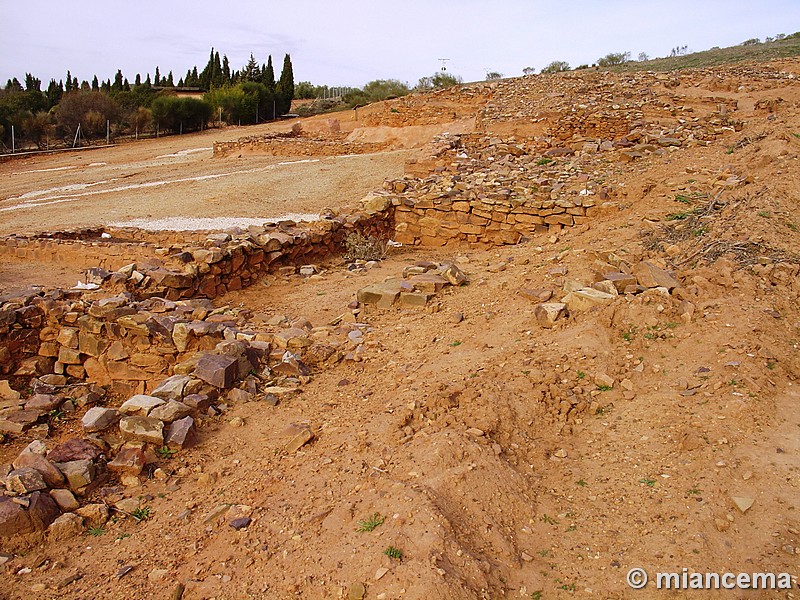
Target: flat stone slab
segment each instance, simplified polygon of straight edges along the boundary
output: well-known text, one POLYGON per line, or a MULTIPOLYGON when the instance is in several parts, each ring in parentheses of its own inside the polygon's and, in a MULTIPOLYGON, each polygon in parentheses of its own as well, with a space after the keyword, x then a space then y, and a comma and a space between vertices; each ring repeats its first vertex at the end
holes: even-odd
POLYGON ((647 261, 643 261, 634 266, 633 273, 637 280, 638 284, 648 288, 664 287, 670 290, 681 286, 680 282, 669 272, 647 261))
POLYGON ((375 305, 379 308, 391 308, 399 296, 402 289, 402 283, 399 281, 388 281, 390 282, 377 283, 358 290, 357 295, 358 302, 365 304, 370 304, 375 305))
POLYGON ((562 299, 562 303, 566 305, 571 312, 578 312, 585 311, 598 306, 604 306, 610 304, 614 300, 616 296, 590 288, 583 288, 571 292, 562 299))
POLYGON ((147 416, 155 408, 161 405, 165 404, 165 400, 154 396, 146 395, 135 395, 122 404, 119 409, 120 412, 126 415, 147 416))
POLYGON ((174 400, 170 400, 170 401, 155 408, 150 412, 149 416, 164 422, 169 423, 178 420, 191 414, 192 408, 184 403, 174 400))
POLYGON ((174 375, 163 380, 156 389, 151 392, 151 396, 157 397, 166 400, 182 400, 184 388, 191 378, 185 375, 174 375))
POLYGON ((11 413, 7 413, 0 418, 0 433, 23 433, 38 423, 44 414, 37 410, 20 410, 11 413))
POLYGON ((47 459, 54 463, 68 462, 78 460, 95 460, 102 454, 102 450, 97 446, 88 440, 77 438, 71 438, 53 448, 47 455, 47 459))
POLYGON ((96 432, 104 430, 117 423, 120 417, 119 412, 115 409, 100 407, 91 407, 84 415, 81 421, 83 429, 87 432, 96 432))
POLYGON ((163 433, 164 423, 157 419, 145 416, 125 416, 119 422, 120 431, 124 439, 143 441, 163 446, 163 433))

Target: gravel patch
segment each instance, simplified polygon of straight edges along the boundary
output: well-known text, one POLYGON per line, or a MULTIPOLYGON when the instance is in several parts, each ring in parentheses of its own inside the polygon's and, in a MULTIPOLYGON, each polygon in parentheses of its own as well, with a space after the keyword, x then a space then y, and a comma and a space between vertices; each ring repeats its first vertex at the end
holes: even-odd
POLYGON ((298 222, 311 222, 319 220, 319 216, 315 214, 290 213, 279 217, 265 218, 230 217, 203 218, 197 217, 171 217, 156 219, 134 219, 126 221, 107 223, 111 227, 131 227, 151 231, 208 231, 223 230, 237 227, 246 228, 252 225, 261 226, 267 223, 274 223, 285 220, 290 220, 298 222))

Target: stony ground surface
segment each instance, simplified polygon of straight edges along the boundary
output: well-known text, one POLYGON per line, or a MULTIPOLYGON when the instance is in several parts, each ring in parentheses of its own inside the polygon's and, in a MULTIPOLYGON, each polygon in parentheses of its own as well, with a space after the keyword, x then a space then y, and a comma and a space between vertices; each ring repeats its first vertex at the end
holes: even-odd
MULTIPOLYGON (((118 515, 91 535, 6 550, 1 598, 171 597, 181 588, 184 598, 596 598, 682 597, 651 588, 633 593, 624 581, 633 566, 651 571, 786 572, 800 576, 799 470, 800 466, 800 312, 797 283, 800 95, 791 80, 777 81, 740 68, 735 73, 671 80, 662 93, 726 98, 737 107, 731 117, 745 123, 709 143, 644 155, 626 163, 592 157, 591 181, 612 180, 619 192, 592 222, 502 248, 399 249, 369 271, 353 274, 341 259, 329 262, 318 277, 273 277, 215 302, 252 309, 263 324, 280 315, 321 325, 343 318, 368 324, 357 357, 316 373, 301 395, 272 406, 262 401, 237 404, 202 426, 200 446, 158 462, 169 478, 154 478, 128 493, 152 510, 141 523, 118 515), (634 264, 646 258, 674 270, 695 310, 686 318, 677 297, 655 293, 619 296, 608 305, 573 314, 545 330, 537 322, 532 290, 552 290, 558 297, 578 283, 590 284, 608 264, 634 264), (417 260, 456 261, 469 277, 468 285, 446 289, 426 310, 365 308, 355 317, 348 307, 360 288, 396 276, 417 260), (224 516, 230 504, 251 507, 252 524, 236 531, 224 516), (295 425, 309 425, 315 438, 296 452, 285 451, 295 425), (771 111, 757 108, 763 99, 775 99, 771 111), (744 513, 733 498, 753 501, 744 513)), ((525 88, 518 83, 494 109, 505 115, 524 107, 525 118, 538 118, 518 96, 525 88)), ((175 177, 193 177, 220 168, 209 160, 171 168, 175 177)), ((374 177, 396 177, 398 155, 374 158, 374 177)), ((581 104, 585 89, 559 80, 560 103, 581 104)), ((79 420, 56 422, 55 440, 81 434, 79 420)), ((14 439, 0 447, 0 462, 9 462, 30 439, 14 439)), ((69 183, 70 170, 43 173, 41 189, 69 183)), ((795 578, 794 591, 754 592, 745 597, 800 598, 795 578)), ((227 217, 229 196, 220 182, 223 203, 203 214, 227 217)), ((132 216, 145 216, 135 205, 121 207, 122 195, 104 199, 132 216)), ((28 161, 26 170, 55 167, 59 158, 28 161)), ((547 167, 575 173, 575 159, 566 157, 547 167)), ((693 598, 739 597, 736 592, 694 592, 693 598)), ((769 72, 800 71, 796 62, 783 62, 769 72)), ((169 140, 174 152, 195 147, 187 140, 169 140)), ((349 171, 341 176, 361 185, 360 175, 349 171)), ((6 163, 2 172, 19 171, 21 163, 6 163)), ((332 174, 345 164, 350 158, 331 162, 332 174)))

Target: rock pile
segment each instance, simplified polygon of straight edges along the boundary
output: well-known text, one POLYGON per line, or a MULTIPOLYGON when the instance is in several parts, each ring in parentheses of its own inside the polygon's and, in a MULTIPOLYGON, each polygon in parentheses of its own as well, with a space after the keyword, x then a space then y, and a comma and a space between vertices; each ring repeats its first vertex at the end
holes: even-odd
POLYGON ((266 134, 258 136, 249 136, 226 142, 215 142, 213 146, 213 157, 220 158, 239 155, 276 156, 330 156, 360 154, 366 154, 386 150, 387 144, 383 143, 348 141, 345 134, 326 138, 302 136, 288 136, 284 134, 266 134))
MULTIPOLYGON (((51 537, 59 539, 80 533, 84 526, 101 526, 109 516, 106 504, 82 505, 87 497, 103 485, 103 494, 118 496, 117 510, 130 513, 131 499, 119 490, 140 485, 144 470, 170 454, 196 444, 203 421, 224 413, 229 407, 241 402, 263 401, 272 406, 298 392, 313 370, 344 360, 361 361, 367 349, 370 326, 336 319, 335 324, 315 327, 304 317, 290 322, 283 316, 271 320, 273 332, 243 332, 230 323, 223 325, 222 341, 208 333, 195 338, 191 324, 178 320, 172 324, 172 346, 184 343, 174 337, 177 325, 187 325, 186 351, 170 370, 172 374, 114 407, 101 386, 67 385, 65 376, 47 375, 33 381, 34 396, 24 398, 4 381, 0 387, 3 400, 0 425, 7 434, 31 434, 45 439, 50 431, 45 421, 56 413, 60 419, 79 413, 83 437, 71 438, 49 450, 43 441, 34 441, 9 465, 0 465, 0 538, 48 530, 51 537), (117 481, 125 487, 114 487, 117 481)), ((158 312, 162 334, 166 321, 190 305, 159 300, 159 308, 172 308, 172 313, 158 312)), ((314 432, 303 430, 287 446, 309 443, 314 432)), ((202 302, 193 310, 206 310, 202 302)), ((101 304, 107 308, 118 302, 101 304)))
POLYGON ((674 305, 681 322, 690 323, 696 307, 690 299, 692 295, 690 291, 685 289, 673 273, 649 261, 640 261, 632 267, 612 254, 607 257, 607 261, 596 261, 594 267, 594 280, 589 286, 574 280, 566 279, 563 288, 564 294, 557 303, 550 301, 556 293, 551 289, 520 289, 521 294, 537 303, 534 313, 538 323, 545 328, 553 328, 560 319, 573 314, 583 312, 596 308, 610 305, 620 296, 648 295, 654 299, 668 305, 674 305))
POLYGON ((418 261, 413 265, 406 267, 403 272, 402 278, 389 278, 382 282, 362 288, 357 292, 357 302, 362 305, 373 306, 380 309, 388 309, 396 305, 406 308, 424 308, 440 292, 448 286, 459 286, 467 283, 467 277, 456 264, 448 263, 442 264, 425 261, 418 261))

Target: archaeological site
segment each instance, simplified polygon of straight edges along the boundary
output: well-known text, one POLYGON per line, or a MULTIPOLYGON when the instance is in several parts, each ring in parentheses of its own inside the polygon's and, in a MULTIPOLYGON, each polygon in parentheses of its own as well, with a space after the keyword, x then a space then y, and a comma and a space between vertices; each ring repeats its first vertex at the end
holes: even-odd
POLYGON ((630 570, 791 573, 793 588, 731 597, 799 599, 800 548, 800 58, 663 72, 583 70, 492 80, 399 97, 346 111, 132 142, 82 151, 3 157, 0 175, 0 599, 260 598, 403 599, 640 598, 625 581, 630 570))

